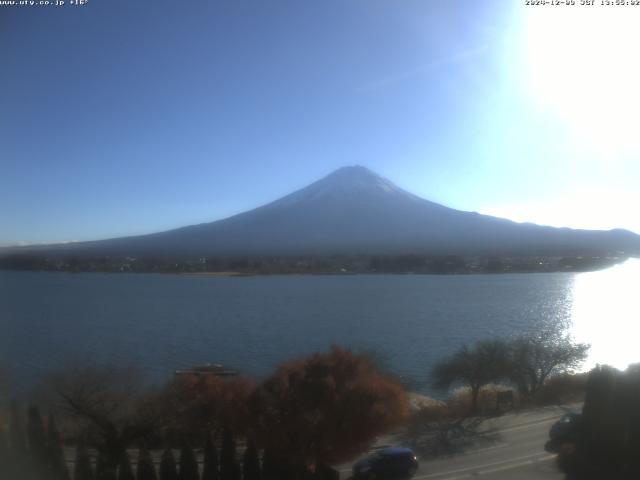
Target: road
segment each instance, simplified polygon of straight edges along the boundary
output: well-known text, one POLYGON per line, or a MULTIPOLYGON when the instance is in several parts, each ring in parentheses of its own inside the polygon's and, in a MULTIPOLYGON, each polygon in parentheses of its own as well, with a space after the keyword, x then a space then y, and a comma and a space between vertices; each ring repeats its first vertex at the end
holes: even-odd
MULTIPOLYGON (((428 460, 420 459, 420 467, 413 480, 459 480, 478 477, 488 480, 560 480, 564 478, 555 465, 555 455, 547 453, 544 449, 544 445, 547 440, 550 427, 561 416, 568 411, 580 411, 579 404, 568 407, 549 407, 518 413, 505 415, 484 422, 482 430, 495 432, 495 436, 490 444, 467 449, 465 452, 442 458, 428 460)), ((340 468, 341 479, 349 478, 350 471, 347 465, 340 468)))

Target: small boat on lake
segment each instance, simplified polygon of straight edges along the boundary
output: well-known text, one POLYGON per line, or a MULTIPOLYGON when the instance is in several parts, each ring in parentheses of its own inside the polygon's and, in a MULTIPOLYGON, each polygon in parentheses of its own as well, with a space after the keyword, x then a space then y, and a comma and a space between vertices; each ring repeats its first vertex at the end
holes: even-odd
POLYGON ((185 370, 176 370, 175 373, 176 376, 183 375, 189 375, 204 376, 209 375, 221 377, 228 377, 240 375, 238 371, 225 366, 221 364, 203 364, 201 365, 197 365, 185 370))

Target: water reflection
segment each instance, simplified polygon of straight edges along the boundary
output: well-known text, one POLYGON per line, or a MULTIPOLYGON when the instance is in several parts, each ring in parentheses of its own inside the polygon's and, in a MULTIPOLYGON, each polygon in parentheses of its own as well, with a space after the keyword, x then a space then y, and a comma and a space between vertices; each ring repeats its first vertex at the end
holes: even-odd
POLYGON ((591 343, 591 348, 589 358, 585 365, 585 369, 589 369, 597 363, 610 365, 624 370, 630 363, 640 362, 640 349, 638 345, 638 333, 640 333, 640 291, 637 286, 640 279, 640 259, 630 259, 625 263, 602 271, 579 274, 575 276, 573 291, 572 319, 573 319, 572 333, 576 341, 591 343))

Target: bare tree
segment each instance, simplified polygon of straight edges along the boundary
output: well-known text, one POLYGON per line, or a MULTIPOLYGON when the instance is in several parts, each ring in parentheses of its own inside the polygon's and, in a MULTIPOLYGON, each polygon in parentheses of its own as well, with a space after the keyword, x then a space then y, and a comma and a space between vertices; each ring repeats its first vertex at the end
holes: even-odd
POLYGON ((517 388, 521 398, 526 399, 534 398, 546 381, 552 376, 567 372, 571 373, 583 363, 586 358, 590 347, 586 344, 573 342, 570 336, 560 327, 549 327, 523 335, 511 341, 509 347, 508 376, 517 388))
POLYGON ((471 388, 472 411, 476 412, 478 407, 477 402, 480 389, 487 384, 498 381, 507 376, 508 345, 500 340, 487 340, 478 342, 473 347, 463 346, 454 354, 435 365, 431 374, 436 388, 447 389, 456 382, 471 388))
POLYGON ((122 460, 128 445, 153 433, 160 424, 162 418, 154 394, 147 391, 136 369, 107 366, 88 365, 69 368, 51 376, 50 383, 58 401, 58 407, 76 419, 100 453, 106 470, 115 472, 122 460))

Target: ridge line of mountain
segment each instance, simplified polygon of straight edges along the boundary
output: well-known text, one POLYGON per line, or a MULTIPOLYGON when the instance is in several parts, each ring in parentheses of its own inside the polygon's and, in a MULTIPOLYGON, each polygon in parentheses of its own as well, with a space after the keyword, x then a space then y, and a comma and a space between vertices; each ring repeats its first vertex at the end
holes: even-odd
POLYGON ((587 230, 551 227, 513 221, 497 217, 453 209, 416 196, 361 165, 342 168, 307 186, 259 207, 219 220, 149 234, 73 243, 0 248, 0 257, 27 255, 56 259, 65 258, 183 258, 280 257, 326 257, 337 254, 346 255, 391 256, 414 255, 428 257, 529 257, 558 258, 562 257, 623 258, 640 254, 640 236, 624 229, 602 230, 587 230))

